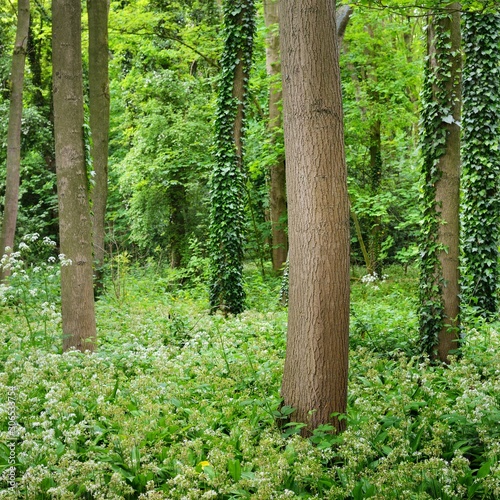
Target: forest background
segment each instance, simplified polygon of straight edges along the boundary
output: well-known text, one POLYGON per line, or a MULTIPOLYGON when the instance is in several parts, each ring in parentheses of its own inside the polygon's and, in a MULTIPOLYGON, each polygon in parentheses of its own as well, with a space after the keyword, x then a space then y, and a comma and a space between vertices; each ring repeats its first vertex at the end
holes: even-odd
MULTIPOLYGON (((421 215, 419 124, 425 57, 425 10, 354 6, 342 44, 340 60, 351 220, 351 275, 350 384, 347 432, 336 436, 328 424, 313 430, 310 438, 300 437, 303 424, 290 421, 291 408, 281 406, 279 392, 285 340, 286 310, 279 297, 284 259, 273 254, 270 196, 272 167, 284 159, 282 130, 269 124, 269 88, 280 86, 280 77, 266 71, 266 41, 278 27, 265 25, 263 5, 257 3, 256 31, 249 84, 245 138, 245 284, 247 312, 232 318, 208 315, 210 192, 221 56, 224 46, 221 3, 194 0, 173 2, 111 1, 109 16, 109 68, 111 107, 108 198, 103 289, 97 303, 99 354, 88 358, 74 352, 60 355, 59 268, 55 261, 59 238, 53 129, 50 4, 42 1, 33 6, 28 44, 22 128, 22 178, 16 241, 19 250, 8 285, 2 288, 2 395, 14 387, 19 438, 16 442, 16 488, 4 488, 2 498, 241 498, 495 498, 500 496, 498 425, 500 418, 500 371, 495 356, 499 342, 496 324, 469 313, 462 353, 445 368, 420 357, 417 310, 417 263, 421 215)), ((0 108, 9 116, 11 54, 17 22, 14 5, 0 6, 0 108)), ((89 186, 94 183, 88 113, 84 132, 89 186)), ((10 447, 0 444, 0 467, 9 472, 10 447)), ((84 82, 87 75, 87 17, 83 12, 84 82)), ((0 121, 5 146, 0 151, 0 161, 6 162, 7 119, 0 121)), ((1 419, 7 434, 9 413, 6 395, 1 419)), ((286 229, 285 213, 279 222, 286 229)))

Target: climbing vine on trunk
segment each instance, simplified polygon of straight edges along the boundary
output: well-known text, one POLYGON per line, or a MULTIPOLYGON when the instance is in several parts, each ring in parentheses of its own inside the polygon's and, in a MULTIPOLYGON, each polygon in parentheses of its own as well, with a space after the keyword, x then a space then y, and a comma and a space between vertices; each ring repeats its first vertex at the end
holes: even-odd
POLYGON ((464 103, 462 156, 463 180, 462 228, 463 274, 462 286, 466 303, 476 306, 483 315, 488 316, 497 311, 497 284, 499 276, 498 256, 500 214, 499 186, 500 170, 500 49, 500 15, 475 13, 467 13, 465 17, 464 30, 464 45, 465 58, 463 88, 464 103))
POLYGON ((461 65, 459 3, 450 3, 445 9, 434 12, 428 26, 428 54, 422 94, 421 133, 423 192, 420 292, 420 330, 423 350, 445 361, 450 350, 456 346, 459 307, 458 300, 458 215, 459 195, 460 131, 459 126, 461 97, 460 93, 461 65))
POLYGON ((221 72, 216 121, 215 153, 216 161, 211 180, 211 223, 210 227, 211 245, 211 267, 210 300, 211 309, 236 314, 240 313, 244 308, 245 297, 242 274, 245 218, 244 213, 244 196, 243 138, 248 82, 252 59, 253 38, 255 30, 255 9, 254 0, 226 0, 224 5, 225 43, 221 61, 221 72))

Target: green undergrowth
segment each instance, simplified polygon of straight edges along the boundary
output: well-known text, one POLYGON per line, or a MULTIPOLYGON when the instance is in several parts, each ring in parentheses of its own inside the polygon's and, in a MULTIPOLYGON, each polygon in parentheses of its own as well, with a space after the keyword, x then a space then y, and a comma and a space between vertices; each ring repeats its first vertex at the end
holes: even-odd
POLYGON ((413 270, 388 269, 386 279, 366 279, 361 271, 353 272, 348 427, 344 435, 333 435, 329 426, 317 428, 310 439, 301 437, 291 408, 282 407, 279 394, 286 340, 286 310, 278 304, 280 279, 261 276, 257 269, 246 268, 247 311, 237 316, 208 315, 208 295, 204 286, 188 284, 176 273, 130 267, 120 278, 119 295, 111 282, 97 304, 99 347, 96 354, 60 353, 60 319, 48 304, 51 313, 37 320, 35 297, 3 289, 0 310, 0 335, 3 348, 0 355, 0 471, 0 498, 53 499, 274 499, 297 498, 354 499, 500 499, 500 373, 498 324, 477 323, 466 327, 462 356, 443 369, 418 356, 418 323, 415 315, 418 278, 413 270), (15 406, 15 489, 8 486, 9 449, 8 418, 15 406), (31 323, 28 330, 23 310, 30 313, 31 323), (24 296, 34 298, 24 307, 22 302, 24 296))

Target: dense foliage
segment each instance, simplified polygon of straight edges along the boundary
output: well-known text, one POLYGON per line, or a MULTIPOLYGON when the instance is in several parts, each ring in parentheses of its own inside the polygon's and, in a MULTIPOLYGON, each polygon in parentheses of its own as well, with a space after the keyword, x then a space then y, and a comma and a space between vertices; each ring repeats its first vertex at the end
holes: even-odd
MULTIPOLYGON (((134 257, 163 259, 175 266, 186 266, 194 255, 193 248, 204 257, 209 255, 208 234, 210 214, 209 176, 225 148, 215 146, 218 82, 225 35, 222 9, 217 1, 133 2, 111 2, 109 31, 111 108, 109 191, 106 252, 108 263, 125 252, 134 257)), ((353 227, 353 262, 363 263, 359 245, 361 238, 380 271, 383 265, 398 261, 406 265, 415 259, 418 227, 418 156, 416 147, 417 113, 423 61, 420 18, 401 18, 390 11, 376 11, 356 7, 348 28, 341 60, 351 203, 360 223, 360 232, 353 227), (377 121, 381 124, 377 168, 373 169, 370 162, 370 140, 377 121), (395 68, 400 78, 393 78, 395 68)), ((18 226, 19 237, 36 231, 57 241, 57 208, 51 115, 50 20, 50 2, 38 3, 34 6, 25 97, 20 218, 18 226)), ((247 129, 244 193, 236 201, 246 207, 241 225, 245 244, 245 256, 258 259, 262 266, 268 258, 270 246, 269 195, 269 167, 283 152, 282 144, 271 140, 266 130, 269 81, 265 69, 265 30, 261 3, 257 2, 253 69, 248 85, 247 129)), ((9 46, 13 43, 15 20, 10 10, 2 8, 0 42, 6 50, 2 52, 2 91, 0 95, 0 109, 8 109, 9 46)), ((4 119, 0 125, 4 139, 7 124, 4 119)), ((83 29, 84 55, 88 33, 83 29)))
POLYGON ((349 170, 349 190, 352 211, 359 221, 360 230, 353 225, 353 260, 363 262, 360 249, 362 243, 366 246, 368 261, 364 260, 369 272, 381 274, 384 263, 397 261, 406 263, 414 258, 416 253, 415 239, 420 215, 418 208, 418 158, 417 154, 419 93, 421 88, 423 59, 422 24, 420 19, 404 18, 385 12, 360 8, 353 11, 343 42, 341 59, 347 165, 349 170))

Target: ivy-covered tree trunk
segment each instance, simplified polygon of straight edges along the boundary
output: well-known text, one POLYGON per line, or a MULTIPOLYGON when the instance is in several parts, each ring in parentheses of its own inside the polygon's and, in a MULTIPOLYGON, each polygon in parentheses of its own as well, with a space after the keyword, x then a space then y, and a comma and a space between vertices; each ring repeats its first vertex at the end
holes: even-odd
POLYGON ((338 418, 338 414, 346 412, 347 394, 349 315, 349 203, 347 189, 347 173, 344 150, 343 116, 334 3, 329 0, 282 0, 281 35, 285 147, 287 166, 287 185, 289 220, 289 308, 286 358, 281 392, 285 404, 296 409, 292 420, 307 423, 309 432, 321 424, 332 423, 339 431, 345 427, 345 420, 338 418))
POLYGON ((52 37, 55 144, 59 210, 60 240, 60 250, 67 260, 61 267, 61 293, 63 344, 64 351, 74 348, 82 351, 95 349, 96 341, 96 329, 93 288, 91 221, 88 194, 88 184, 85 160, 83 129, 84 122, 83 105, 83 89, 81 35, 81 0, 52 0, 52 18, 53 22, 52 37))
MULTIPOLYGON (((13 250, 17 221, 19 197, 20 179, 21 144, 21 128, 23 101, 24 72, 28 37, 30 13, 30 5, 29 0, 18 0, 18 22, 12 60, 10 106, 7 145, 7 162, 5 198, 0 240, 0 257, 5 253, 13 250)), ((0 265, 0 280, 9 274, 9 268, 2 269, 0 265)))
MULTIPOLYGON (((282 124, 282 116, 280 105, 282 97, 281 84, 275 80, 281 73, 281 66, 279 50, 279 16, 280 0, 264 0, 264 13, 267 32, 266 55, 266 61, 267 73, 270 79, 269 102, 269 128, 273 144, 277 144, 282 124)), ((287 258, 288 246, 288 240, 285 228, 285 221, 287 208, 286 199, 286 184, 285 161, 284 155, 277 155, 275 163, 270 167, 270 210, 272 241, 272 259, 273 269, 276 273, 281 270, 287 258)))
POLYGON ((110 100, 108 70, 108 60, 109 56, 108 43, 108 13, 109 5, 108 0, 87 0, 89 31, 89 118, 92 139, 91 144, 91 155, 95 174, 94 181, 94 186, 91 192, 92 209, 93 251, 95 270, 95 288, 98 293, 102 288, 104 258, 105 252, 105 218, 108 188, 108 145, 110 114, 110 100))
POLYGON ((499 190, 500 166, 500 14, 467 13, 465 17, 464 44, 465 59, 463 85, 463 117, 462 124, 463 142, 462 146, 463 190, 462 222, 463 268, 462 288, 465 302, 476 307, 481 314, 487 317, 498 311, 498 299, 499 259, 498 246, 500 242, 500 194, 499 190))
POLYGON ((460 3, 455 2, 447 5, 442 11, 434 12, 428 24, 428 56, 422 101, 422 111, 423 193, 423 239, 421 249, 420 305, 420 329, 423 347, 434 357, 447 362, 449 352, 457 348, 459 321, 459 196, 460 154, 461 70, 460 3))
POLYGON ((245 217, 244 212, 244 201, 245 197, 243 157, 243 135, 249 73, 251 68, 253 41, 255 26, 255 11, 254 0, 226 0, 224 6, 225 42, 221 63, 221 72, 216 123, 215 153, 216 159, 211 181, 211 223, 210 227, 211 247, 211 268, 210 303, 212 311, 219 309, 227 313, 237 314, 243 311, 245 298, 242 273, 245 217))

